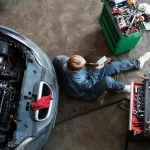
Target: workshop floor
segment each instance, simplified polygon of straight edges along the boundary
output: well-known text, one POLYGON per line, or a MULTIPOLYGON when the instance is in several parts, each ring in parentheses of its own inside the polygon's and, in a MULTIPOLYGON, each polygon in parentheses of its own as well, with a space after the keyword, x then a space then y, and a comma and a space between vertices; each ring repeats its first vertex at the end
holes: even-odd
MULTIPOLYGON (((112 55, 101 30, 98 24, 97 20, 102 8, 102 4, 100 0, 26 0, 25 1, 19 0, 0 0, 0 24, 5 25, 16 30, 31 39, 43 49, 49 56, 52 60, 56 56, 61 54, 68 55, 78 54, 84 56, 90 55, 92 53, 99 55, 105 55, 110 56, 112 55)), ((123 150, 127 128, 128 128, 128 112, 125 111, 119 108, 117 104, 110 107, 104 108, 62 123, 56 125, 48 142, 44 149, 45 150, 123 150)), ((142 38, 135 49, 116 58, 119 59, 125 58, 129 59, 136 58, 145 52, 150 50, 150 41, 149 43, 150 35, 148 31, 142 38)), ((130 84, 132 81, 139 80, 138 75, 143 75, 147 71, 149 71, 150 61, 148 66, 148 63, 143 70, 126 73, 124 75, 127 84, 130 84)), ((135 144, 130 147, 131 150, 147 150, 149 149, 147 145, 135 145, 135 144)), ((62 101, 65 96, 61 95, 59 100, 62 101)), ((147 0, 141 2, 149 2, 147 0)), ((59 106, 61 108, 63 104, 59 106)))

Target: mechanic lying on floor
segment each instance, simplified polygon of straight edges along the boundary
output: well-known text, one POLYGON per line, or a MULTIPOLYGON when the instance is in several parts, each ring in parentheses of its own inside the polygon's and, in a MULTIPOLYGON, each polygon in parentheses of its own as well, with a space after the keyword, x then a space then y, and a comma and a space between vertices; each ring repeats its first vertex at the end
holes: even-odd
POLYGON ((101 95, 102 95, 104 91, 109 90, 121 91, 126 92, 130 92, 130 85, 126 85, 122 82, 115 81, 114 79, 110 77, 110 75, 121 72, 134 69, 141 69, 147 60, 148 61, 150 58, 150 52, 147 52, 142 56, 138 59, 130 60, 124 60, 120 61, 112 62, 109 64, 99 66, 94 69, 90 70, 87 71, 85 67, 86 61, 84 58, 78 55, 74 55, 70 57, 65 56, 61 55, 54 58, 53 63, 57 73, 63 83, 64 88, 65 92, 68 96, 76 97, 85 100, 93 100, 97 98, 101 95))

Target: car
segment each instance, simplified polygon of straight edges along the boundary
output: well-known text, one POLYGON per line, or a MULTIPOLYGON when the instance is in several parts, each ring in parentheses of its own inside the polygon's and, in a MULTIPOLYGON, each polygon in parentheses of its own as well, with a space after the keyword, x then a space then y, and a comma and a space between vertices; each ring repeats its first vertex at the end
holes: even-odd
POLYGON ((0 150, 41 150, 47 141, 53 127, 55 123, 57 113, 59 94, 59 89, 56 75, 55 70, 51 61, 47 55, 37 45, 27 38, 12 29, 4 26, 0 26, 0 150), (53 99, 51 100, 48 108, 43 108, 39 110, 34 110, 31 108, 31 104, 37 101, 44 96, 49 96, 47 95, 51 95, 53 99))

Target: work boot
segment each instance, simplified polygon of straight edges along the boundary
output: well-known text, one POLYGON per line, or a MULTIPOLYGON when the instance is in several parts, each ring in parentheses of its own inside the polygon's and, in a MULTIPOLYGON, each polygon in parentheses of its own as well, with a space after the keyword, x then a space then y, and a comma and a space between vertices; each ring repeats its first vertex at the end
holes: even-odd
POLYGON ((146 52, 145 54, 138 59, 140 63, 140 68, 141 70, 144 65, 146 61, 147 62, 150 58, 150 52, 146 52))
POLYGON ((123 92, 130 93, 131 91, 131 85, 125 85, 125 88, 121 91, 116 91, 119 92, 123 92))

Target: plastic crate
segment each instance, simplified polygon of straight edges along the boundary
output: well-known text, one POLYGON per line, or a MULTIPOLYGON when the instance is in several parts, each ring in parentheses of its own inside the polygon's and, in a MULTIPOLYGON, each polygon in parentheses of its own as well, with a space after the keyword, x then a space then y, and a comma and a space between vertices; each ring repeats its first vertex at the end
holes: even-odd
POLYGON ((141 31, 142 31, 142 34, 140 34, 140 32, 135 32, 131 34, 127 35, 129 36, 124 36, 118 26, 113 15, 112 14, 112 8, 110 7, 108 2, 104 2, 102 11, 99 18, 99 22, 102 29, 104 33, 106 39, 114 55, 117 55, 130 50, 136 47, 137 44, 141 37, 145 31, 145 27, 144 27, 143 23, 141 23, 142 27, 141 31))

